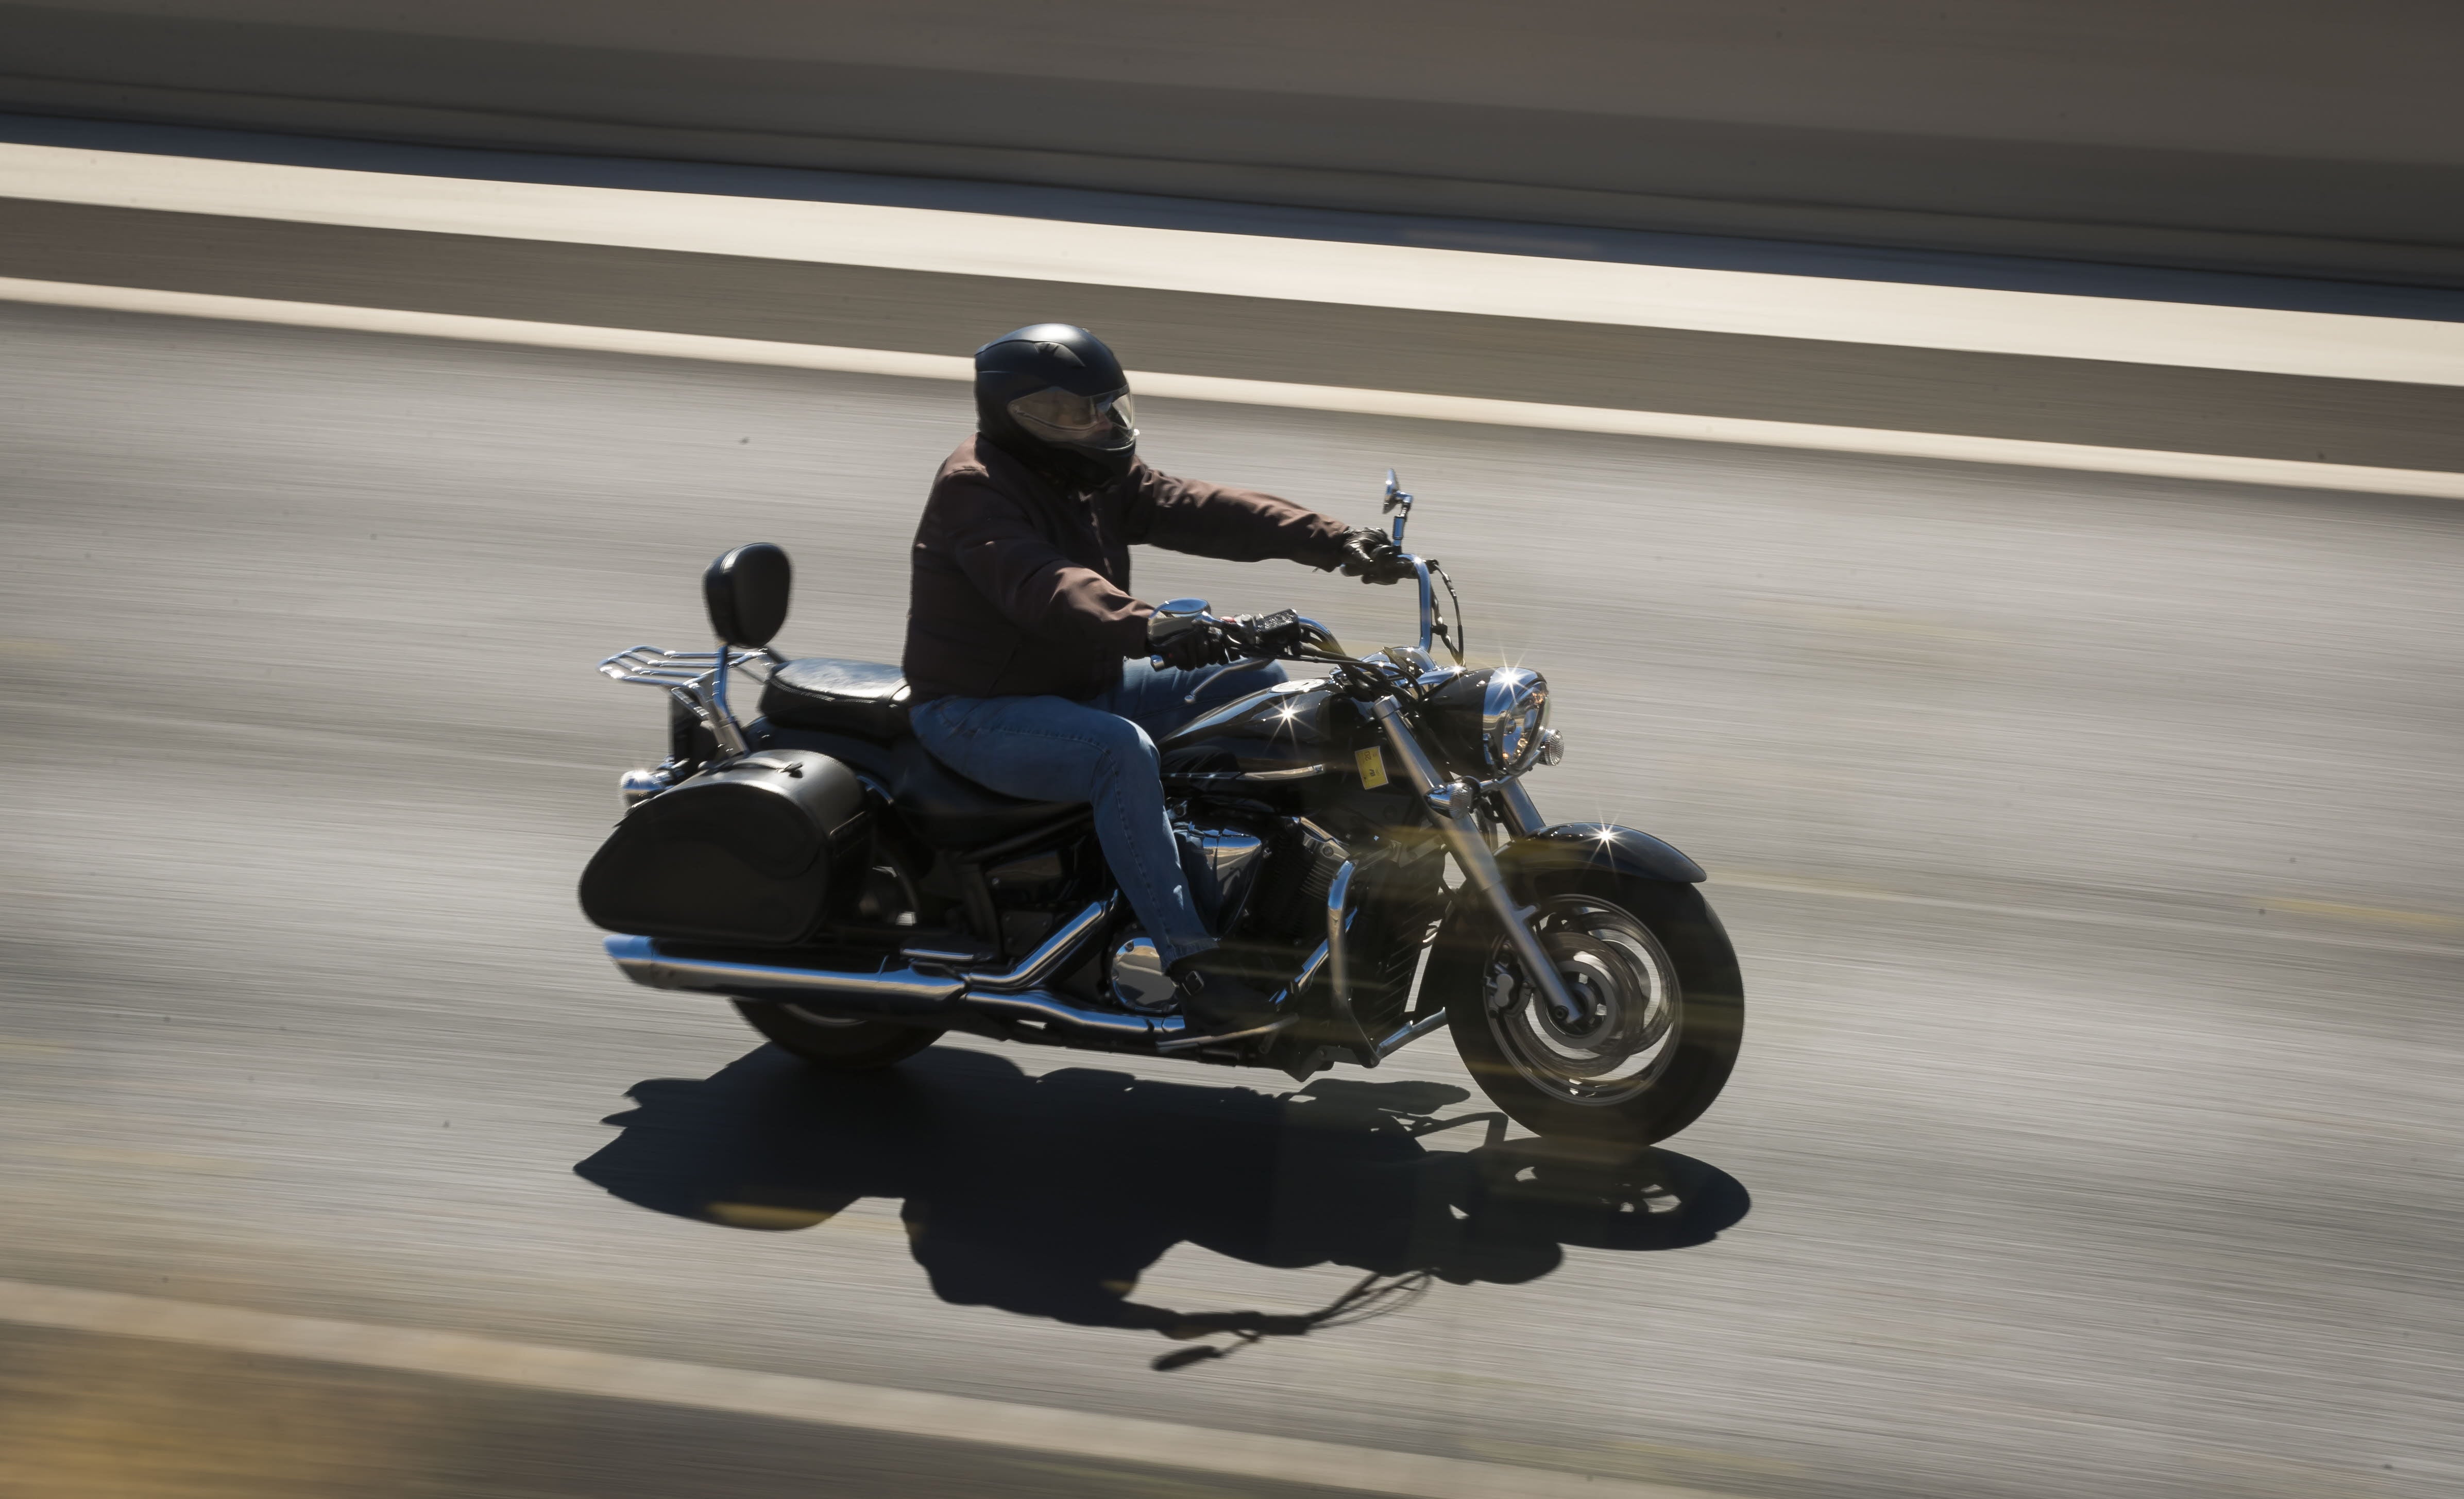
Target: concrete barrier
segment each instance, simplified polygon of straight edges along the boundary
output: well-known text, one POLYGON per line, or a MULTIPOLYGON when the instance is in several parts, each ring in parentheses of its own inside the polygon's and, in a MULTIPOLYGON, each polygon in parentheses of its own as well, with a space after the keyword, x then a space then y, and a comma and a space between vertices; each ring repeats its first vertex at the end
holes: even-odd
POLYGON ((2423 0, 1976 0, 1948 10, 1930 0, 1260 0, 1235 7, 1085 0, 923 0, 892 7, 760 0, 536 0, 517 7, 473 0, 57 0, 0 7, 0 108, 512 146, 919 174, 1418 213, 1942 248, 2464 284, 2464 99, 2450 67, 2464 51, 2464 8, 2423 0))

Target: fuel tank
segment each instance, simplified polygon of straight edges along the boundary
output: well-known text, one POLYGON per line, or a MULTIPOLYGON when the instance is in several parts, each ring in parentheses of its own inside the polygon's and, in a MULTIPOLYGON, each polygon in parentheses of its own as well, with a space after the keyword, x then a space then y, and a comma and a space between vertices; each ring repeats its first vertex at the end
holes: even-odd
POLYGON ((1302 781, 1350 768, 1355 744, 1374 743, 1374 732, 1353 705, 1314 680, 1295 680, 1274 686, 1221 705, 1164 738, 1157 746, 1164 774, 1174 780, 1204 779, 1221 783, 1267 784, 1302 781))

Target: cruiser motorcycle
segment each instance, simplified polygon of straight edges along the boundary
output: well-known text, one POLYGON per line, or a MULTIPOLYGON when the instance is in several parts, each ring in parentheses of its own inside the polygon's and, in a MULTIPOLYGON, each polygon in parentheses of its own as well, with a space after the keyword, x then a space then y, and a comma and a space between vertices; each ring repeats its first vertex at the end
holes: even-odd
MULTIPOLYGON (((1104 863, 1087 805, 1013 800, 965 780, 931 759, 907 727, 908 689, 894 667, 827 658, 788 658, 770 648, 786 616, 792 570, 782 550, 762 542, 723 554, 703 577, 716 650, 628 649, 600 664, 610 678, 658 688, 670 698, 670 756, 620 779, 626 812, 581 879, 581 901, 619 969, 641 985, 725 997, 772 1043, 820 1068, 849 1072, 890 1067, 953 1031, 1016 1042, 1285 1070, 1297 1081, 1339 1063, 1370 1068, 1444 1027, 1477 1084, 1507 1116, 1546 1137, 1595 1151, 1636 1152, 1698 1119, 1725 1086, 1741 1046, 1744 1002, 1735 951, 1699 889, 1705 871, 1667 843, 1629 827, 1546 822, 1523 780, 1564 755, 1544 678, 1527 668, 1465 666, 1459 601, 1440 562, 1405 554, 1419 589, 1419 641, 1353 656, 1324 626, 1289 611, 1218 619, 1196 599, 1160 606, 1150 636, 1219 624, 1244 650, 1223 672, 1279 660, 1324 672, 1272 684, 1202 714, 1156 743, 1191 889, 1221 939, 1282 982, 1266 1023, 1213 1033, 1177 1012, 1174 986, 1104 863), (730 693, 758 682, 759 716, 740 721, 730 693)), ((1414 504, 1389 473, 1383 504, 1399 546, 1414 504)))

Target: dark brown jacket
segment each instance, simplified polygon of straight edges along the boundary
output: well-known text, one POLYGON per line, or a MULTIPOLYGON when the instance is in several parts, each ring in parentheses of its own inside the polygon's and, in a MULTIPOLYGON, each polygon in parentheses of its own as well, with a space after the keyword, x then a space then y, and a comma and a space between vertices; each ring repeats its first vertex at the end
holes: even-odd
POLYGON ((911 606, 902 666, 917 703, 944 695, 1051 694, 1085 700, 1117 682, 1125 657, 1145 654, 1149 606, 1130 595, 1130 545, 1139 543, 1236 562, 1286 558, 1328 570, 1339 565, 1345 524, 1270 495, 1175 478, 1137 461, 1124 477, 1095 490, 1067 493, 995 445, 973 436, 957 449, 935 476, 912 549, 911 606))

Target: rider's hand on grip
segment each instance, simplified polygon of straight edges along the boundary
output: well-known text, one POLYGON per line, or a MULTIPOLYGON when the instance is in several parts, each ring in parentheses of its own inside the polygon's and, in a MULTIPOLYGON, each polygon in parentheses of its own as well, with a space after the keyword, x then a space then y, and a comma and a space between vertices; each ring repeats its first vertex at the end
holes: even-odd
POLYGON ((1241 652, 1222 621, 1205 620, 1191 625, 1154 646, 1153 659, 1167 667, 1187 670, 1228 661, 1241 652))
POLYGON ((1355 528, 1346 534, 1342 545, 1341 570, 1348 576, 1356 577, 1369 584, 1392 584, 1415 576, 1414 568, 1397 541, 1385 532, 1372 528, 1355 528))

